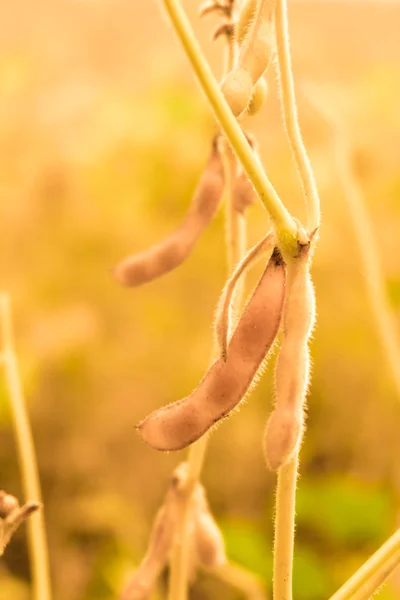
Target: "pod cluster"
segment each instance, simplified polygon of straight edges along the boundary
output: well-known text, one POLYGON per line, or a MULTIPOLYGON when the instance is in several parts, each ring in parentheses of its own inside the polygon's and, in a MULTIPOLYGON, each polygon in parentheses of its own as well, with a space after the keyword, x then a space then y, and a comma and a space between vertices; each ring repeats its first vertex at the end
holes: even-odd
MULTIPOLYGON (((168 563, 179 532, 179 524, 182 517, 182 500, 187 474, 187 466, 185 462, 176 468, 173 474, 172 479, 163 504, 159 510, 154 521, 146 553, 141 563, 118 600, 148 600, 151 596, 157 580, 163 570, 168 563)), ((198 482, 191 496, 191 501, 188 528, 190 539, 190 563, 193 574, 199 567, 211 570, 223 565, 226 561, 225 547, 222 535, 209 507, 204 487, 198 482)))
POLYGON ((257 9, 259 4, 258 0, 245 0, 241 8, 237 21, 234 25, 234 33, 233 40, 239 50, 238 60, 234 69, 228 73, 221 85, 222 91, 234 115, 239 116, 245 112, 250 115, 256 114, 262 106, 266 98, 268 90, 267 84, 264 76, 270 63, 274 47, 274 38, 273 1, 266 15, 257 15, 257 9))

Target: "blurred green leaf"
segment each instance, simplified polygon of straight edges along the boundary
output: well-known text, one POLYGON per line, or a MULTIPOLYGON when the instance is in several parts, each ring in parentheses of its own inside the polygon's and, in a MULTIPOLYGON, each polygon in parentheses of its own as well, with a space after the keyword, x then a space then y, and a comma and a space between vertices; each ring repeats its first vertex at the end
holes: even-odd
POLYGON ((272 581, 272 547, 265 538, 265 535, 259 523, 249 521, 240 519, 232 519, 221 524, 221 529, 224 537, 228 558, 242 565, 255 573, 259 574, 262 578, 268 582, 272 581))
POLYGON ((327 562, 317 553, 299 545, 295 551, 294 559, 293 586, 296 591, 296 598, 299 600, 318 600, 324 597, 328 597, 332 586, 331 578, 327 562))
POLYGON ((333 542, 358 545, 365 542, 379 544, 390 532, 393 513, 393 509, 389 493, 381 489, 373 488, 359 482, 352 480, 331 479, 322 481, 303 481, 298 491, 297 506, 298 525, 311 529, 333 542))

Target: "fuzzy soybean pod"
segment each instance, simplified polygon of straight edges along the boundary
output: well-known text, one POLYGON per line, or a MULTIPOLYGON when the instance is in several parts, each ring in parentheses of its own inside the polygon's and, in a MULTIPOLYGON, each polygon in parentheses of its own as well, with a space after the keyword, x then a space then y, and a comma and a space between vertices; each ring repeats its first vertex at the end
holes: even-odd
POLYGON ((265 102, 267 96, 268 90, 268 85, 266 81, 265 77, 261 77, 256 84, 253 89, 251 97, 249 103, 247 107, 247 115, 252 116, 256 115, 261 109, 265 102))
POLYGON ((276 470, 288 462, 297 450, 302 438, 304 415, 304 406, 309 381, 310 361, 308 344, 315 321, 315 295, 309 272, 309 264, 310 242, 300 248, 298 257, 291 260, 287 269, 287 289, 283 317, 283 338, 276 366, 275 376, 276 402, 274 410, 267 423, 264 438, 264 450, 267 464, 271 470, 276 470))
POLYGON ((187 397, 154 412, 139 424, 138 428, 142 437, 149 445, 158 450, 169 451, 179 450, 186 447, 198 439, 218 421, 224 417, 238 405, 248 391, 273 343, 279 328, 285 292, 285 265, 279 250, 275 249, 256 288, 244 309, 238 324, 229 342, 226 361, 220 358, 213 363, 195 390, 187 397))
POLYGON ((263 84, 260 84, 260 88, 255 92, 255 87, 262 76, 268 67, 274 46, 274 40, 273 23, 269 20, 263 20, 260 25, 254 39, 249 46, 245 44, 239 56, 238 67, 229 73, 227 75, 221 84, 221 88, 226 100, 235 116, 240 116, 247 108, 253 110, 256 105, 259 109, 266 95, 266 87, 263 91, 263 84), (257 96, 253 101, 253 108, 251 108, 251 102, 254 92, 257 96))
POLYGON ((207 164, 198 184, 189 210, 181 225, 171 234, 161 242, 144 251, 127 258, 120 263, 114 270, 115 277, 122 284, 128 286, 137 286, 148 282, 178 267, 190 254, 201 234, 216 214, 222 197, 224 186, 224 169, 218 145, 218 138, 215 138, 207 164))
POLYGON ((257 195, 252 185, 245 172, 242 169, 239 174, 236 178, 233 184, 232 191, 232 202, 235 210, 243 214, 245 213, 246 209, 255 203, 257 199, 257 195))
POLYGON ((206 569, 213 569, 221 566, 226 563, 225 545, 222 534, 210 510, 207 500, 204 488, 199 483, 195 493, 195 516, 194 539, 194 547, 197 557, 198 564, 206 569))
POLYGON ((242 5, 238 17, 235 27, 235 38, 239 46, 243 44, 250 30, 255 18, 257 10, 258 0, 245 0, 242 5))
POLYGON ((239 56, 239 68, 243 69, 249 73, 253 86, 255 86, 257 82, 262 76, 266 70, 269 64, 274 46, 274 29, 272 20, 263 19, 254 38, 248 47, 244 46, 239 56))

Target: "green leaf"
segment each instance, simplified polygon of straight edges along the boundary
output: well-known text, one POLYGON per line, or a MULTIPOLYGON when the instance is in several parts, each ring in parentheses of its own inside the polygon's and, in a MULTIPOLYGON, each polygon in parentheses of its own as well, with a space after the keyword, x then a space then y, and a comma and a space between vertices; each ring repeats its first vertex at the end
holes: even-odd
POLYGON ((299 488, 297 500, 297 525, 311 529, 320 535, 334 543, 359 545, 366 542, 377 545, 390 533, 393 516, 393 509, 389 493, 354 480, 331 479, 327 481, 303 481, 299 488))

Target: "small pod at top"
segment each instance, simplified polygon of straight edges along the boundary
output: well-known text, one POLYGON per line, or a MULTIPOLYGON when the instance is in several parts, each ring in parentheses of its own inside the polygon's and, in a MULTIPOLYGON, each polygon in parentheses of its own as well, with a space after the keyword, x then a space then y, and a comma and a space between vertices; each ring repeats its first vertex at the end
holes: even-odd
POLYGON ((221 201, 225 182, 223 165, 218 143, 217 136, 213 142, 212 149, 207 164, 198 184, 188 212, 182 223, 175 231, 162 241, 146 250, 125 259, 115 268, 114 275, 121 284, 128 286, 138 286, 153 280, 178 267, 190 254, 201 234, 215 216, 221 201))
POLYGON ((279 251, 276 247, 257 286, 243 311, 237 326, 228 345, 226 361, 220 358, 213 363, 196 389, 187 397, 164 407, 154 412, 141 422, 138 427, 141 437, 153 448, 164 451, 179 450, 186 447, 198 439, 218 421, 224 417, 238 405, 245 396, 274 341, 279 328, 285 292, 285 265, 279 251))

